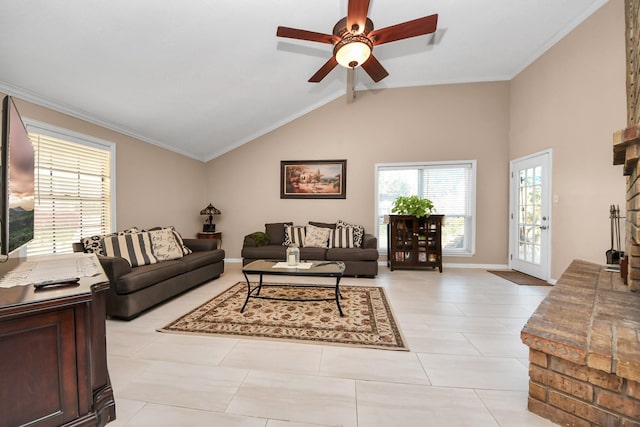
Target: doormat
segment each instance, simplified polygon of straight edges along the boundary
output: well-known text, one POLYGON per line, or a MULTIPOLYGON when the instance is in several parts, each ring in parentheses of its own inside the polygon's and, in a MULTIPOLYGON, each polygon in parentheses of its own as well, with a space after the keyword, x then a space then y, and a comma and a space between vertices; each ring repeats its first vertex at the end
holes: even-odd
POLYGON ((534 286, 553 286, 547 282, 540 279, 515 270, 486 270, 489 272, 519 285, 534 286))
MULTIPOLYGON (((342 286, 340 290, 343 297, 340 301, 344 316, 340 317, 335 301, 284 301, 251 299, 242 314, 240 310, 247 296, 247 283, 239 282, 227 290, 159 330, 163 332, 246 338, 268 339, 393 350, 409 351, 382 287, 342 286)), ((260 295, 293 299, 309 299, 330 298, 335 295, 335 288, 317 285, 289 286, 282 284, 269 287, 274 283, 264 283, 260 295)))

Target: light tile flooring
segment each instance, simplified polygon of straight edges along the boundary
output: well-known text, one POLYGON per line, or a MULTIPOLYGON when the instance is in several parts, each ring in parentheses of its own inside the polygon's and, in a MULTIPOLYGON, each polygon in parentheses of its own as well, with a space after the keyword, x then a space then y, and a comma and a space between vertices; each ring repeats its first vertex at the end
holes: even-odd
POLYGON ((108 363, 116 400, 117 418, 110 426, 233 426, 259 427, 344 426, 354 427, 423 426, 517 427, 530 426, 550 426, 554 424, 527 411, 528 350, 518 338, 521 328, 551 287, 518 286, 483 270, 445 268, 444 272, 397 270, 393 272, 381 266, 377 279, 344 278, 342 285, 384 286, 411 351, 405 352, 352 348, 260 340, 168 334, 155 331, 243 278, 238 263, 228 263, 223 276, 166 303, 129 322, 107 320, 108 363))

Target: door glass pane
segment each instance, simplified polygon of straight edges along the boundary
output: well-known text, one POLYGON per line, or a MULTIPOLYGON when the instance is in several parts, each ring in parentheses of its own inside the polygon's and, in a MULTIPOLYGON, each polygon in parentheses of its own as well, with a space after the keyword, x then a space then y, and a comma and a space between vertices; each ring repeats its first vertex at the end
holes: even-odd
POLYGON ((540 264, 541 232, 541 214, 542 170, 540 166, 524 169, 519 172, 519 190, 518 227, 519 233, 518 256, 520 260, 536 264, 540 264))

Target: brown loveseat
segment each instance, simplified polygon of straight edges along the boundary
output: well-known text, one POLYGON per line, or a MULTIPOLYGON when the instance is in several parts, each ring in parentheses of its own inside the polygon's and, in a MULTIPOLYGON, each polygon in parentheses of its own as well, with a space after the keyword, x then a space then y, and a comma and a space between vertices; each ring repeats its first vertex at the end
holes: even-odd
POLYGON ((343 222, 332 223, 310 222, 305 226, 293 226, 292 222, 265 223, 265 231, 252 233, 244 237, 242 252, 243 266, 257 259, 286 260, 286 249, 291 240, 291 237, 297 234, 298 240, 293 242, 300 248, 300 260, 314 260, 341 261, 345 263, 345 276, 374 277, 378 274, 378 258, 377 239, 374 235, 366 233, 362 227, 352 226, 343 222), (322 237, 309 245, 305 245, 305 239, 311 231, 315 233, 318 228, 331 230, 325 244, 322 243, 322 237), (292 231, 291 236, 286 231, 292 231))
MULTIPOLYGON (((174 231, 177 246, 173 250, 182 252, 170 257, 158 250, 158 254, 151 253, 156 259, 154 263, 138 265, 138 262, 121 256, 105 255, 105 241, 116 240, 116 235, 84 239, 83 243, 74 244, 74 251, 90 251, 98 253, 98 258, 110 282, 110 288, 107 294, 107 302, 106 313, 108 317, 130 320, 146 310, 194 287, 219 277, 224 271, 225 251, 219 248, 219 239, 183 239, 174 231)), ((119 233, 119 238, 123 238, 124 233, 119 233)))

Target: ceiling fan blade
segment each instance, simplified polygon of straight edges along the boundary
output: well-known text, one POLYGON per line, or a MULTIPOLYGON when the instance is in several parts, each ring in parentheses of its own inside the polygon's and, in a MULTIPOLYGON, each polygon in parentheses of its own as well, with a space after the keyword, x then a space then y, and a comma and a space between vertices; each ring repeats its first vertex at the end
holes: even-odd
POLYGON ((317 83, 321 81, 325 77, 339 64, 333 55, 307 82, 317 83))
POLYGON ((278 26, 276 35, 279 37, 291 38, 316 42, 331 44, 335 44, 340 40, 337 36, 309 31, 305 30, 297 29, 286 27, 278 26))
POLYGON ((378 45, 418 36, 432 33, 436 31, 437 26, 438 14, 427 16, 410 21, 376 30, 371 31, 368 36, 372 40, 374 45, 378 45))
POLYGON ((364 32, 369 6, 370 0, 349 0, 348 6, 347 19, 347 30, 351 31, 356 24, 357 30, 353 32, 357 34, 364 32))
POLYGON ((368 60, 362 64, 362 67, 372 79, 376 83, 388 76, 389 74, 379 61, 371 54, 368 60))

